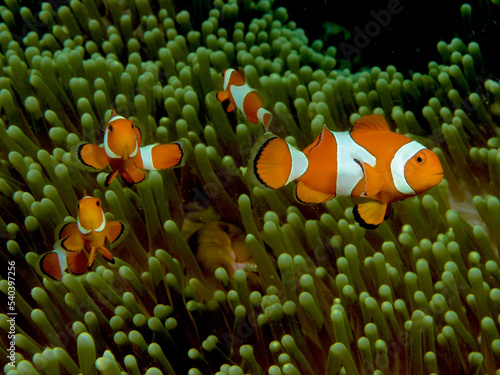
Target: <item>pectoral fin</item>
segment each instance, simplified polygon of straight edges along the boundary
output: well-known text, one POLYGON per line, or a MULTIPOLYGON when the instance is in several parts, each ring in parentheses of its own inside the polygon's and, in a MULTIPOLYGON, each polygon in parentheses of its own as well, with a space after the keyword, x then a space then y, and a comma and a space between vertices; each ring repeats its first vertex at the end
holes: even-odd
POLYGON ((64 223, 56 228, 56 238, 58 239, 62 239, 72 234, 73 232, 78 231, 78 227, 76 222, 64 222, 64 223))
POLYGON ((108 164, 108 159, 106 153, 104 149, 96 145, 89 143, 82 143, 77 146, 74 151, 74 156, 78 163, 80 167, 87 170, 96 171, 104 169, 108 164))
POLYGON ((65 250, 70 252, 74 252, 83 250, 84 244, 84 242, 79 231, 75 230, 68 236, 62 239, 60 242, 61 247, 65 250))
POLYGON ((380 192, 380 189, 382 184, 381 180, 382 176, 380 171, 366 163, 362 163, 361 166, 363 168, 363 172, 365 177, 365 191, 364 196, 373 196, 380 192))
POLYGON ((106 236, 111 244, 113 244, 123 237, 127 234, 126 225, 119 221, 112 221, 107 223, 106 228, 106 236))
POLYGON ((381 203, 376 201, 365 203, 357 205, 353 208, 353 213, 355 220, 359 223, 361 227, 368 229, 375 229, 387 218, 390 213, 390 206, 381 203))

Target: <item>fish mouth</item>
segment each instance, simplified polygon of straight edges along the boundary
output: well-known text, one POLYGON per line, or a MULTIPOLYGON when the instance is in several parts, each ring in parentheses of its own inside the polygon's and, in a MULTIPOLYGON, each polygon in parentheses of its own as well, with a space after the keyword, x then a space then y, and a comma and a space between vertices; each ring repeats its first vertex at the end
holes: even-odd
POLYGON ((436 172, 438 173, 433 173, 433 174, 429 176, 429 180, 433 182, 434 184, 434 186, 436 186, 440 184, 444 178, 444 172, 436 172))

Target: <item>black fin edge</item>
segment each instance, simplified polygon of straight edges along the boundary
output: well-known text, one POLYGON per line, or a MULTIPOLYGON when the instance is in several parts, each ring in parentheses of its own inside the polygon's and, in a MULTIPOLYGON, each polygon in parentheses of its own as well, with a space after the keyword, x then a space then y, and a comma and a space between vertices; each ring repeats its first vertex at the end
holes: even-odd
POLYGON ((298 185, 296 185, 294 191, 294 197, 297 202, 304 205, 310 205, 319 204, 317 203, 312 203, 303 201, 298 197, 297 188, 298 185))
POLYGON ((95 167, 86 163, 81 156, 81 151, 84 146, 92 143, 86 142, 88 143, 83 143, 78 146, 77 152, 77 156, 79 161, 86 166, 91 168, 96 169, 95 167))
MULTIPOLYGON (((119 221, 119 222, 121 225, 121 230, 119 234, 112 243, 110 240, 110 244, 112 244, 118 240, 119 239, 120 239, 123 234, 125 230, 125 224, 123 222, 119 221)), ((108 259, 106 258, 105 258, 106 260, 108 259)), ((109 241, 109 238, 108 239, 109 241)))
MULTIPOLYGON (((60 281, 62 280, 62 276, 59 280, 55 278, 51 275, 45 272, 43 268, 40 266, 40 270, 44 275, 55 281, 60 281)), ((43 259, 51 252, 48 252, 42 256, 39 261, 39 264, 41 265, 43 263, 43 259)))
POLYGON ((253 160, 253 173, 259 182, 264 186, 270 189, 274 189, 272 187, 267 184, 262 180, 257 172, 257 163, 263 151, 267 146, 269 142, 279 137, 274 136, 270 138, 263 143, 259 149, 254 159, 253 160))
POLYGON ((352 210, 355 221, 363 228, 371 230, 378 228, 380 224, 378 225, 370 224, 365 222, 361 217, 358 210, 358 205, 357 205, 353 207, 353 210, 352 210))

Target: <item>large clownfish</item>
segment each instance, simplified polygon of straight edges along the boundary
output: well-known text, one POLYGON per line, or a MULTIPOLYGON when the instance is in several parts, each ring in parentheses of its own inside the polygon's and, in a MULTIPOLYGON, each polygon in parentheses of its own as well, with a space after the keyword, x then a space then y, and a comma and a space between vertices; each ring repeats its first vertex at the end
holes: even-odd
POLYGON ((233 111, 237 107, 251 123, 256 124, 260 121, 264 126, 267 131, 273 115, 267 110, 263 106, 264 101, 262 97, 256 90, 251 88, 246 81, 242 71, 238 71, 231 68, 223 71, 223 91, 217 92, 217 97, 223 104, 227 106, 226 110, 229 112, 233 111))
POLYGON ((110 185, 119 172, 129 187, 145 179, 145 170, 152 170, 165 169, 182 165, 184 153, 181 142, 175 142, 167 144, 156 144, 140 147, 142 140, 141 130, 129 120, 112 111, 111 117, 106 127, 104 136, 103 147, 88 143, 81 143, 75 150, 75 158, 81 168, 93 171, 100 171, 110 165, 112 169, 105 181, 105 187, 110 185))
POLYGON ((77 218, 76 222, 68 222, 63 224, 56 234, 58 240, 55 245, 55 250, 49 252, 42 255, 39 262, 41 271, 46 275, 56 280, 61 280, 63 272, 67 267, 75 275, 83 274, 92 268, 97 251, 109 262, 115 263, 114 257, 105 246, 106 239, 112 244, 117 244, 117 241, 126 234, 125 225, 119 221, 106 222, 105 216, 101 206, 101 201, 96 197, 86 196, 78 202, 77 209, 77 218))
POLYGON ((294 180, 298 180, 296 187, 296 197, 299 202, 308 204, 326 202, 337 196, 365 197, 373 201, 354 206, 353 212, 355 219, 363 228, 374 229, 390 215, 390 203, 422 193, 439 184, 443 178, 443 169, 436 154, 419 143, 403 135, 392 132, 382 115, 371 115, 360 118, 348 132, 333 132, 325 127, 315 141, 302 152, 294 148, 283 140, 271 134, 266 134, 256 144, 253 157, 249 166, 261 184, 269 188, 277 189, 294 180))

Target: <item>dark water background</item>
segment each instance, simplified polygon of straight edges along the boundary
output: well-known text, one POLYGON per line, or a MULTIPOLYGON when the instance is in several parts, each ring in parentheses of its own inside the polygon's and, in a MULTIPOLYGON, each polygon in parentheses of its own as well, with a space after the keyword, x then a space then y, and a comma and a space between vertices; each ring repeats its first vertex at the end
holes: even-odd
MULTIPOLYGON (((331 22, 339 24, 351 32, 351 39, 346 41, 354 46, 353 39, 356 26, 363 30, 368 23, 374 20, 372 13, 387 9, 389 5, 402 7, 402 11, 392 16, 389 24, 380 31, 362 51, 359 61, 352 66, 353 72, 364 66, 386 66, 392 63, 401 73, 414 72, 426 72, 428 61, 442 62, 436 47, 440 40, 450 43, 453 37, 460 37, 467 45, 471 40, 479 43, 488 69, 496 76, 500 77, 500 66, 494 63, 499 50, 496 44, 500 37, 497 24, 492 20, 500 18, 500 8, 489 1, 468 1, 472 8, 472 28, 475 32, 471 36, 464 25, 460 10, 463 1, 452 0, 374 1, 355 1, 312 0, 302 1, 276 0, 275 7, 280 6, 287 8, 290 18, 305 30, 310 42, 315 39, 324 37, 325 31, 323 27, 324 22, 331 22)), ((338 47, 344 38, 340 35, 326 39, 325 47, 333 45, 338 47)), ((339 49, 338 56, 343 55, 339 49)))

